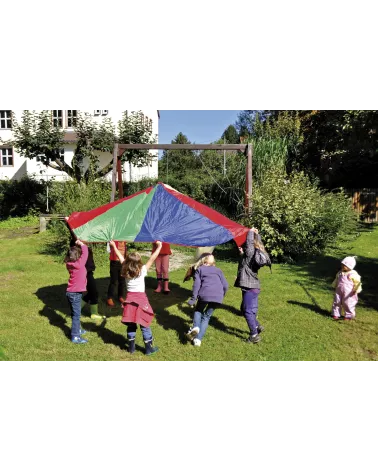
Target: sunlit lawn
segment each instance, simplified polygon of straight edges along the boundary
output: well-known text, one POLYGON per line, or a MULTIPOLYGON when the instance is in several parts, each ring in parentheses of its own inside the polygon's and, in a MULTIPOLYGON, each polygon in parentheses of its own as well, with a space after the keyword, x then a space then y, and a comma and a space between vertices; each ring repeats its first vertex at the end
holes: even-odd
POLYGON ((105 322, 93 322, 89 316, 82 316, 82 325, 88 332, 87 337, 90 342, 86 345, 73 345, 69 339, 71 321, 65 295, 68 274, 64 266, 51 256, 41 253, 49 233, 34 234, 18 238, 9 238, 9 230, 0 229, 0 358, 11 360, 172 360, 376 360, 378 356, 378 300, 377 291, 378 269, 378 227, 373 231, 366 231, 340 254, 314 258, 309 262, 296 265, 274 265, 272 274, 265 268, 260 271, 262 287, 260 298, 259 320, 266 328, 260 345, 250 345, 242 342, 248 335, 246 321, 239 315, 240 291, 233 287, 237 265, 235 260, 226 259, 226 251, 218 250, 217 264, 224 272, 231 286, 226 296, 223 307, 215 312, 201 347, 197 349, 185 341, 184 335, 191 322, 191 309, 183 303, 190 297, 191 282, 182 283, 185 268, 171 272, 171 294, 167 296, 154 294, 154 271, 147 281, 147 292, 156 314, 152 327, 156 344, 161 349, 157 355, 150 358, 143 355, 142 335, 138 333, 138 350, 132 357, 125 349, 125 328, 120 322, 121 307, 111 310, 104 306, 109 273, 106 266, 98 267, 95 273, 101 295, 100 312, 108 316, 105 322), (330 285, 339 266, 339 256, 359 255, 356 270, 362 275, 363 289, 357 309, 357 322, 336 322, 329 317, 333 293, 330 285))

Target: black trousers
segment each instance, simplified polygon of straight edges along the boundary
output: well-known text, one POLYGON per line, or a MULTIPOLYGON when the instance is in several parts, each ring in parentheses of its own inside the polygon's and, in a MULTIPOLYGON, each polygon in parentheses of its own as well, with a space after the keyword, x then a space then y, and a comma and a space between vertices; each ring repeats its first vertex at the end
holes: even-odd
POLYGON ((121 276, 121 265, 120 261, 110 261, 110 283, 108 289, 108 299, 112 297, 113 301, 116 297, 117 287, 118 283, 118 298, 125 298, 126 294, 126 282, 125 278, 121 276))
POLYGON ((85 296, 83 296, 83 300, 87 303, 89 303, 92 305, 97 305, 98 303, 98 292, 95 279, 94 276, 93 271, 88 271, 87 274, 87 292, 85 296))

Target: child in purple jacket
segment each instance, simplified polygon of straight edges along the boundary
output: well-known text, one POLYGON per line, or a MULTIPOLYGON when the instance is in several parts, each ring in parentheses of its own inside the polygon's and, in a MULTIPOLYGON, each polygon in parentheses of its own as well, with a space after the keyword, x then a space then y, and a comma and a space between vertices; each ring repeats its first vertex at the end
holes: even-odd
POLYGON ((190 306, 194 306, 197 302, 194 315, 193 326, 186 335, 188 339, 192 341, 194 346, 199 347, 206 332, 210 318, 214 311, 222 302, 228 288, 228 284, 223 273, 219 268, 215 267, 215 257, 211 254, 201 259, 202 264, 197 269, 194 276, 193 292, 193 296, 188 302, 190 306))

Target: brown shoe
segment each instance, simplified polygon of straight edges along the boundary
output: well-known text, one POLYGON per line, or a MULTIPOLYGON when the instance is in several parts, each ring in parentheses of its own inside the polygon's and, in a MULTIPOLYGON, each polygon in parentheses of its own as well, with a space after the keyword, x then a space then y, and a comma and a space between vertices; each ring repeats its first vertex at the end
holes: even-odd
POLYGON ((115 305, 112 299, 110 298, 108 299, 107 300, 107 306, 112 307, 116 306, 115 305))

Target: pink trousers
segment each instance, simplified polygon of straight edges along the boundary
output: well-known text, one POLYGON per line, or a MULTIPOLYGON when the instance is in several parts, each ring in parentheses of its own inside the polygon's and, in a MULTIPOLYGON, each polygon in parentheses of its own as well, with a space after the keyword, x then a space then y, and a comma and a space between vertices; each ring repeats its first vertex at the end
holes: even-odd
POLYGON ((336 317, 340 317, 343 309, 346 318, 351 319, 355 319, 356 315, 355 309, 358 302, 358 294, 351 294, 345 295, 340 291, 336 290, 333 303, 332 310, 332 316, 336 317))
POLYGON ((156 271, 156 275, 158 279, 169 279, 169 255, 159 255, 155 261, 156 271))

